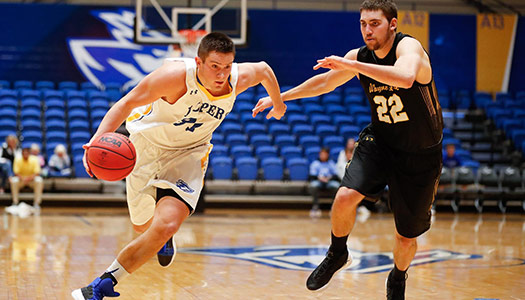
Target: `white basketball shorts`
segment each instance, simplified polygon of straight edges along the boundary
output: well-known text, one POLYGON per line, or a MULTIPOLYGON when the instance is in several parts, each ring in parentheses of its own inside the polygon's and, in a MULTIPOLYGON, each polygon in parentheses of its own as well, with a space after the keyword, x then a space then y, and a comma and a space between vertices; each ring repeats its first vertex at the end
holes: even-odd
POLYGON ((197 204, 204 182, 204 178, 208 163, 208 157, 212 148, 212 144, 206 144, 192 148, 184 149, 171 150, 160 148, 152 144, 144 137, 140 134, 134 134, 130 138, 135 147, 137 155, 137 160, 134 168, 132 172, 126 179, 127 200, 132 223, 136 225, 143 225, 153 216, 156 204, 156 193, 157 188, 168 189, 172 189, 189 205, 193 208, 192 213, 197 204))

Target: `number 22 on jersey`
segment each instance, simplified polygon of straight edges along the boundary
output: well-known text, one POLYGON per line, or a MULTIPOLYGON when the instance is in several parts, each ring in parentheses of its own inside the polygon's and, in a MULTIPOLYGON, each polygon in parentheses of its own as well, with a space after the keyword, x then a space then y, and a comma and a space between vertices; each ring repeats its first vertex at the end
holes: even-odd
POLYGON ((393 119, 393 123, 403 122, 409 120, 408 115, 402 111, 404 107, 401 99, 398 95, 394 94, 387 99, 385 96, 378 95, 373 98, 374 102, 378 105, 377 110, 378 117, 380 121, 385 122, 391 124, 393 119))

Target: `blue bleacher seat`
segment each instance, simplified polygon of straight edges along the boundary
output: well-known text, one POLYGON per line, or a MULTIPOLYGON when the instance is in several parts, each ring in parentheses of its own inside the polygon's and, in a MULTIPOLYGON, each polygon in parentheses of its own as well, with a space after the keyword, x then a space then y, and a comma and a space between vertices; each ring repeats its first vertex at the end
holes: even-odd
POLYGON ((63 110, 57 109, 50 109, 45 111, 44 115, 46 122, 53 120, 65 120, 65 114, 63 110))
POLYGON ((328 115, 341 114, 346 114, 347 112, 347 111, 343 106, 339 105, 330 105, 326 107, 325 111, 328 115))
POLYGON ((22 122, 24 120, 30 119, 38 121, 42 120, 41 119, 41 110, 39 110, 32 108, 27 108, 29 109, 25 109, 21 110, 21 118, 22 122))
POLYGON ((51 90, 55 89, 55 85, 54 82, 50 81, 37 81, 35 84, 35 89, 40 90, 51 90))
POLYGON ((344 151, 344 147, 336 146, 337 147, 330 148, 329 158, 332 160, 336 161, 338 158, 339 154, 343 149, 344 151))
POLYGON ((231 146, 230 152, 231 156, 236 159, 242 157, 252 157, 252 147, 247 145, 237 145, 232 147, 231 146))
POLYGON ((33 109, 41 110, 41 102, 39 99, 33 98, 26 98, 28 99, 24 99, 21 103, 21 108, 24 109, 32 108, 33 109))
POLYGON ((88 91, 87 94, 87 98, 90 103, 91 103, 98 100, 103 101, 104 101, 107 103, 109 103, 110 99, 108 94, 106 92, 102 91, 88 91))
POLYGON ((5 80, 0 80, 0 89, 10 89, 11 85, 9 81, 5 80))
POLYGON ((359 115, 370 115, 370 108, 367 106, 363 105, 359 106, 358 105, 348 106, 348 110, 351 116, 357 117, 359 115))
POLYGON ((45 138, 47 143, 58 143, 66 145, 66 141, 67 137, 65 132, 61 131, 47 131, 46 134, 45 138))
POLYGON ((219 157, 223 156, 224 157, 228 157, 229 155, 229 147, 224 145, 214 145, 212 150, 210 154, 211 157, 219 157))
POLYGON ((78 156, 80 157, 74 157, 73 163, 75 172, 75 177, 80 178, 87 178, 91 177, 87 173, 83 165, 82 158, 82 156, 78 156))
POLYGON ((13 88, 16 90, 24 89, 28 89, 29 90, 33 88, 33 83, 30 81, 22 80, 18 80, 13 83, 13 88))
POLYGON ((371 122, 370 115, 358 115, 355 120, 356 120, 356 125, 361 128, 363 128, 365 127, 371 122))
POLYGON ((58 89, 61 90, 65 90, 63 91, 70 90, 78 90, 78 83, 70 81, 63 81, 58 83, 58 89))
POLYGON ((12 107, 0 107, 0 115, 1 115, 3 119, 11 119, 15 121, 17 120, 17 109, 12 107))
POLYGON ((293 113, 301 114, 303 113, 303 109, 302 106, 297 103, 288 101, 286 104, 287 105, 286 114, 295 114, 293 113))
POLYGON ((85 101, 87 96, 86 92, 84 91, 71 90, 67 90, 66 92, 65 90, 65 97, 67 100, 69 102, 73 100, 81 100, 85 101))
POLYGON ((471 100, 470 96, 460 96, 456 98, 454 102, 456 108, 459 109, 467 109, 471 107, 471 100))
POLYGON ((246 103, 241 102, 235 104, 233 110, 238 113, 248 112, 251 113, 253 108, 253 105, 246 103))
POLYGON ((337 129, 335 126, 331 125, 321 125, 317 127, 315 131, 316 135, 320 136, 324 136, 337 135, 337 129))
POLYGON ((5 130, 1 129, 1 126, 0 129, 0 141, 5 141, 5 138, 10 135, 15 135, 16 137, 16 132, 14 131, 9 130, 5 130))
POLYGON ((91 118, 92 122, 95 121, 101 121, 105 115, 107 111, 103 109, 96 109, 92 111, 91 112, 91 118))
POLYGON ((360 128, 357 126, 348 125, 344 125, 339 128, 339 135, 343 137, 345 140, 349 138, 357 138, 358 134, 359 136, 360 128))
POLYGON ((313 126, 309 125, 297 124, 298 125, 292 126, 292 133, 298 137, 306 135, 312 135, 314 134, 314 130, 313 126))
POLYGON ((521 129, 513 131, 512 135, 512 139, 517 149, 522 151, 525 150, 523 147, 522 149, 522 145, 525 140, 525 129, 521 129))
POLYGON ((310 116, 310 123, 315 127, 322 125, 331 125, 332 123, 331 117, 329 115, 325 114, 314 114, 310 116))
POLYGON ((15 98, 4 98, 0 100, 0 109, 3 108, 9 108, 16 111, 18 108, 19 101, 15 98))
POLYGON ((291 159, 287 159, 287 163, 286 164, 289 171, 290 176, 290 180, 295 181, 304 181, 308 179, 309 175, 309 163, 307 159, 303 158, 289 158, 291 159))
MULTIPOLYGON (((0 119, 0 128, 3 130, 11 131, 16 132, 17 128, 17 123, 15 119, 9 118, 4 118, 0 119)), ((2 140, 1 142, 3 142, 2 140)))
POLYGON ((86 100, 82 99, 73 99, 68 102, 68 110, 70 111, 74 109, 79 109, 87 112, 87 105, 86 100))
POLYGON ((98 87, 93 84, 94 83, 88 82, 84 82, 80 84, 80 89, 84 91, 99 91, 98 87))
POLYGON ((253 124, 248 124, 246 125, 244 130, 247 135, 250 136, 260 134, 265 134, 267 133, 266 126, 262 124, 255 124, 251 123, 253 124))
POLYGON ((282 147, 280 151, 280 156, 287 160, 293 158, 303 157, 302 148, 297 146, 284 146, 286 147, 282 147))
POLYGON ((510 93, 506 92, 497 92, 496 95, 496 101, 499 102, 504 102, 510 99, 512 99, 512 95, 510 93))
POLYGON ((98 99, 90 102, 90 109, 92 110, 101 109, 107 111, 109 108, 109 101, 105 99, 98 99))
POLYGON ((63 110, 65 109, 65 105, 64 101, 55 99, 50 99, 45 102, 45 105, 46 109, 56 109, 63 110))
POLYGON ((305 148, 304 153, 307 159, 311 162, 318 159, 319 157, 319 153, 321 148, 318 146, 311 146, 313 147, 305 148))
POLYGON ((363 91, 361 87, 357 87, 349 86, 344 89, 344 95, 359 95, 363 93, 363 91))
POLYGON ((274 144, 279 147, 294 146, 296 145, 296 136, 284 134, 282 135, 275 136, 274 140, 274 144))
POLYGON ((307 125, 308 123, 308 118, 306 115, 302 114, 289 114, 286 119, 289 125, 293 127, 296 125, 300 124, 307 125))
POLYGON ((252 103, 252 101, 255 105, 254 93, 250 93, 245 91, 246 92, 240 93, 242 94, 237 95, 236 100, 236 104, 238 104, 240 102, 246 101, 246 103, 252 103))
POLYGON ((319 136, 315 135, 305 135, 303 136, 299 136, 299 145, 306 149, 307 148, 314 146, 320 146, 321 144, 321 140, 319 136))
POLYGON ((240 114, 240 121, 245 127, 250 124, 253 124, 264 125, 265 121, 265 113, 261 114, 258 114, 255 118, 252 116, 252 112, 244 112, 240 114))
POLYGON ((1 103, 2 99, 7 98, 17 99, 18 97, 18 92, 14 90, 6 89, 0 89, 0 101, 1 103))
POLYGON ((340 128, 341 126, 348 125, 354 125, 354 118, 348 115, 334 115, 333 118, 333 123, 336 127, 340 128))
POLYGON ((42 92, 42 97, 44 100, 46 102, 53 99, 54 100, 64 101, 64 93, 63 91, 53 90, 46 90, 42 92))
POLYGON ((91 133, 94 134, 98 128, 101 122, 100 118, 99 120, 92 120, 91 125, 91 133))
POLYGON ((276 157, 278 156, 278 152, 276 147, 272 146, 260 146, 262 147, 255 148, 255 153, 257 158, 262 160, 263 159, 269 157, 276 157))
POLYGON ((224 144, 224 135, 220 133, 216 132, 214 132, 212 136, 211 143, 214 145, 220 145, 224 144))
POLYGON ((229 145, 231 147, 238 145, 246 145, 248 144, 248 140, 245 134, 228 134, 230 135, 225 134, 225 143, 229 145))
POLYGON ((273 123, 275 124, 270 124, 268 127, 268 131, 272 136, 276 137, 280 135, 290 134, 291 132, 290 126, 286 124, 280 123, 273 123))
POLYGON ((46 122, 45 123, 45 127, 47 132, 54 131, 65 132, 66 124, 64 120, 53 119, 55 120, 50 120, 46 122))
POLYGON ((327 147, 331 149, 344 147, 344 138, 341 136, 336 135, 333 135, 329 136, 325 136, 323 139, 323 147, 327 147))
POLYGON ((283 177, 283 160, 282 158, 274 157, 268 157, 270 158, 266 158, 261 161, 261 167, 263 170, 263 178, 266 180, 281 180, 283 177))
POLYGON ((33 130, 24 130, 21 135, 20 138, 20 140, 26 143, 35 143, 42 144, 43 139, 42 138, 42 133, 41 131, 33 130))
POLYGON ((318 104, 309 103, 305 105, 303 103, 303 110, 307 115, 311 115, 312 114, 317 113, 321 114, 324 113, 324 107, 318 104))
POLYGON ((40 131, 42 130, 42 126, 41 121, 38 121, 29 119, 27 120, 22 120, 21 123, 21 129, 22 131, 31 130, 36 131, 40 131))
POLYGON ((258 174, 258 170, 257 166, 258 162, 256 158, 252 157, 240 157, 242 158, 235 159, 235 162, 238 173, 238 178, 241 180, 254 180, 256 179, 258 174))
POLYGON ((233 134, 242 134, 242 126, 241 124, 236 122, 234 123, 231 121, 227 121, 225 120, 220 126, 220 132, 226 137, 227 137, 233 134))
POLYGON ((299 100, 295 100, 298 101, 299 101, 303 107, 310 105, 319 105, 320 103, 320 97, 318 96, 313 96, 315 97, 303 98, 299 100))
POLYGON ((341 103, 341 94, 332 92, 323 96, 321 99, 321 103, 325 106, 336 105, 340 105, 341 103))
POLYGON ((360 106, 365 104, 363 100, 363 98, 361 94, 357 95, 353 94, 355 95, 349 95, 345 96, 343 100, 343 104, 347 107, 354 106, 360 106))
POLYGON ((250 138, 250 143, 253 147, 257 148, 261 146, 269 146, 272 144, 271 141, 272 140, 270 136, 265 134, 255 134, 257 135, 252 135, 250 138))
POLYGON ((20 98, 23 102, 26 98, 35 98, 40 100, 41 98, 41 92, 39 91, 27 89, 21 89, 20 91, 19 89, 20 98))
POLYGON ((91 134, 87 131, 76 131, 70 133, 70 140, 71 144, 84 144, 88 143, 91 138, 91 134))
POLYGON ((84 110, 76 108, 74 110, 70 110, 68 113, 68 118, 69 122, 78 121, 76 120, 88 121, 88 114, 87 110, 84 110))

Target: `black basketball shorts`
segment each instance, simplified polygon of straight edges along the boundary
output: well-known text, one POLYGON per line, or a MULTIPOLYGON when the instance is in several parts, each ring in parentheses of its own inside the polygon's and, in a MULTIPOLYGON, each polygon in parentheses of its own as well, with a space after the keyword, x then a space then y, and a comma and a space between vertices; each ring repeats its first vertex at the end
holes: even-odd
POLYGON ((357 146, 351 161, 347 166, 341 185, 355 190, 369 198, 378 198, 384 190, 387 184, 389 188, 389 205, 393 213, 397 230, 400 235, 409 238, 417 237, 429 229, 431 222, 431 207, 434 200, 442 166, 442 158, 441 147, 435 147, 436 151, 423 154, 416 154, 400 153, 380 144, 375 138, 372 127, 366 127, 360 134, 357 146))

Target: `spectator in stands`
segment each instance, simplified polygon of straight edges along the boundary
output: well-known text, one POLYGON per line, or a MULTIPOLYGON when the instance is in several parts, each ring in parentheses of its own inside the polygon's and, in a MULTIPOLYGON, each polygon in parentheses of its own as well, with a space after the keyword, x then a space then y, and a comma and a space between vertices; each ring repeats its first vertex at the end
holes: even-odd
POLYGON ((41 174, 39 174, 43 177, 47 177, 47 171, 45 158, 41 154, 41 150, 39 145, 35 143, 33 143, 32 145, 31 143, 30 154, 36 157, 40 165, 41 169, 41 174))
POLYGON ((339 179, 337 175, 336 165, 333 161, 329 159, 329 148, 322 148, 319 153, 319 159, 312 162, 310 166, 310 174, 311 181, 309 187, 313 197, 313 206, 310 212, 310 217, 318 217, 322 214, 319 208, 319 191, 336 191, 339 187, 339 179))
POLYGON ((65 145, 59 144, 54 148, 54 153, 49 160, 48 164, 49 168, 49 177, 68 177, 72 174, 71 166, 71 162, 66 150, 65 145))
POLYGON ((344 176, 345 171, 347 163, 351 160, 354 152, 355 146, 356 143, 354 138, 349 138, 346 144, 345 149, 341 150, 338 156, 337 162, 336 164, 337 174, 339 178, 343 178, 344 176))
POLYGON ((8 136, 7 136, 4 144, 2 148, 1 157, 7 159, 11 164, 12 167, 16 156, 20 155, 20 151, 18 138, 14 135, 10 135, 8 136))
POLYGON ((40 206, 43 189, 43 180, 41 176, 39 176, 41 169, 37 157, 30 155, 30 148, 24 148, 22 151, 22 156, 16 156, 13 166, 14 176, 10 178, 12 197, 13 195, 13 205, 18 205, 19 201, 19 192, 22 187, 31 185, 34 190, 34 207, 37 212, 40 210, 40 206))
POLYGON ((0 150, 0 194, 4 194, 8 178, 13 177, 13 163, 15 156, 19 154, 18 141, 17 137, 14 135, 9 135, 6 139, 0 150))
POLYGON ((462 165, 462 162, 459 156, 456 154, 455 149, 455 145, 453 144, 447 144, 446 147, 446 151, 443 157, 443 166, 447 167, 448 168, 454 168, 458 167, 462 165))

